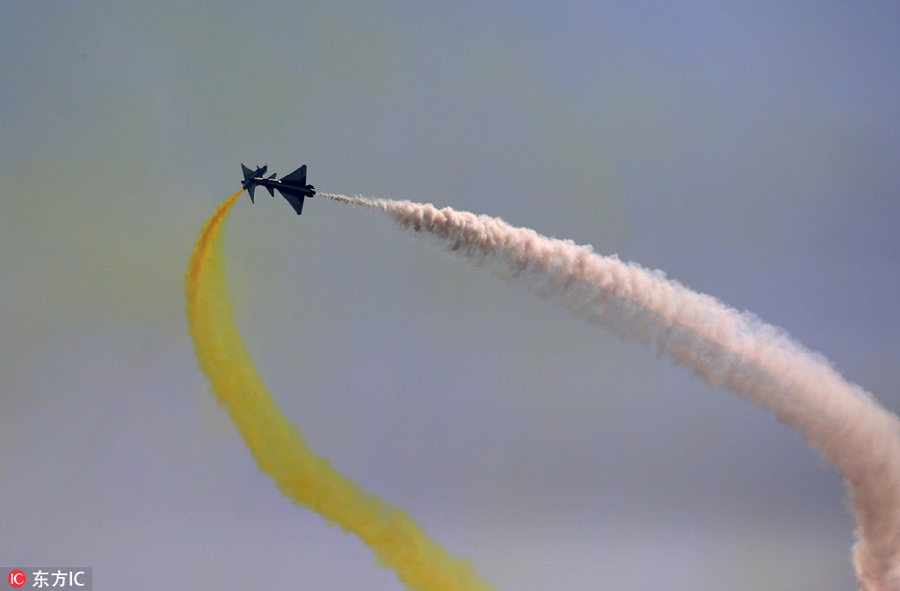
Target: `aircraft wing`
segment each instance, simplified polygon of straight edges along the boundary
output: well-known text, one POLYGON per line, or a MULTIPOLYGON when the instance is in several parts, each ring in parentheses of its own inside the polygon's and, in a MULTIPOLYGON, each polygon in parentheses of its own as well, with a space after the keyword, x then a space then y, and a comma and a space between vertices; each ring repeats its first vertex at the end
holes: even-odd
POLYGON ((307 166, 303 164, 302 166, 289 174, 281 178, 280 180, 283 184, 298 185, 302 187, 306 185, 306 180, 307 166))
POLYGON ((282 195, 295 210, 298 215, 302 214, 301 213, 304 202, 305 195, 301 194, 296 194, 292 192, 283 190, 280 187, 278 190, 282 195))

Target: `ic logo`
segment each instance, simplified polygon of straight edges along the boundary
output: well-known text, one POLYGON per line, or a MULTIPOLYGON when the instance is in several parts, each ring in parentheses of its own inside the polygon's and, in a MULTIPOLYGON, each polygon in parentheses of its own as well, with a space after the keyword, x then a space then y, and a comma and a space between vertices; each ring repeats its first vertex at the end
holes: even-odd
POLYGON ((8 577, 8 581, 11 587, 18 588, 23 587, 26 581, 26 577, 23 571, 19 570, 14 570, 9 573, 8 577))

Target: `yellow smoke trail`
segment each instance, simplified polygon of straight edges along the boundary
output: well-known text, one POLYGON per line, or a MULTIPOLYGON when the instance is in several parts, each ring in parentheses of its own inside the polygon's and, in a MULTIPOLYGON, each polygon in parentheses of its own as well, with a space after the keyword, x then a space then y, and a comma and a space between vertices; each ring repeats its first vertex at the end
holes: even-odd
POLYGON ((401 510, 362 490, 359 485, 337 472, 326 459, 315 454, 308 446, 297 428, 283 416, 253 365, 235 325, 227 297, 221 249, 221 228, 232 206, 242 192, 237 192, 222 204, 205 224, 191 257, 186 278, 186 314, 200 367, 207 376, 219 403, 226 408, 261 471, 272 477, 278 489, 295 503, 312 509, 347 532, 353 533, 371 548, 382 565, 395 571, 399 580, 410 589, 433 591, 489 591, 491 587, 477 577, 468 562, 450 556, 401 510))

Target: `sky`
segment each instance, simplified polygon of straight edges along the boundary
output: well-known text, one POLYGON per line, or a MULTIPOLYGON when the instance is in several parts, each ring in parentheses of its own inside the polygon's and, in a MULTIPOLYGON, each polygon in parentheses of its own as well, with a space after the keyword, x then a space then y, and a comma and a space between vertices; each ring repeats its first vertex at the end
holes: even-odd
MULTIPOLYGON (((783 328, 894 412, 900 411, 900 103, 900 6, 892 2, 676 2, 663 6, 647 2, 253 2, 38 2, 6 3, 0 28, 0 564, 91 566, 98 587, 131 589, 264 587, 399 590, 395 576, 373 564, 367 547, 282 497, 254 463, 196 366, 184 313, 184 267, 204 220, 239 186, 241 162, 284 174, 305 163, 319 191, 433 203, 492 216, 641 264, 783 328)), ((369 490, 401 507, 451 552, 467 558, 498 589, 849 589, 855 584, 849 558, 853 524, 840 479, 793 431, 726 391, 706 386, 683 369, 407 236, 379 213, 314 197, 299 218, 283 200, 260 193, 256 203, 240 198, 224 230, 226 270, 237 323, 259 370, 279 404, 316 451, 369 490)))

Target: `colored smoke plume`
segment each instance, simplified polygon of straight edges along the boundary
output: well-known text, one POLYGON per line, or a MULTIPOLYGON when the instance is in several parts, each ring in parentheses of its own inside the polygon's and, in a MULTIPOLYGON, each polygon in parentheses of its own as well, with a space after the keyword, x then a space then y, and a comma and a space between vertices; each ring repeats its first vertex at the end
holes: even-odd
POLYGON ((664 273, 595 254, 590 247, 541 236, 532 230, 512 227, 499 219, 414 203, 323 194, 332 200, 381 209, 403 227, 432 240, 436 245, 476 266, 487 267, 496 275, 625 338, 646 344, 656 355, 666 355, 712 385, 725 387, 767 411, 795 430, 841 474, 849 488, 851 505, 858 527, 854 558, 858 582, 862 591, 900 591, 900 422, 861 388, 845 381, 822 357, 790 339, 783 330, 764 323, 750 313, 739 313, 709 296, 697 293, 665 277, 664 273))
POLYGON ((488 591, 492 588, 477 577, 468 563, 450 556, 402 511, 363 491, 356 483, 337 472, 326 459, 315 454, 308 446, 297 428, 283 416, 253 365, 235 325, 227 296, 221 248, 221 229, 234 202, 240 195, 239 191, 223 203, 205 225, 193 251, 186 276, 186 314, 200 367, 209 379, 217 400, 225 407, 261 471, 272 477, 280 491, 295 503, 310 508, 345 531, 356 535, 372 549, 379 563, 395 571, 398 579, 410 589, 426 591, 488 591))

